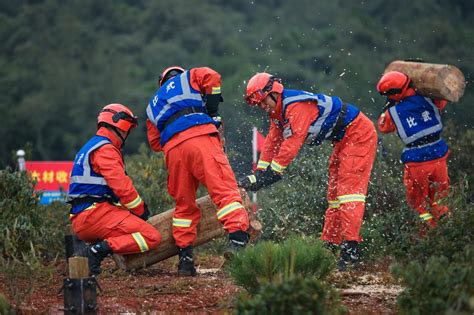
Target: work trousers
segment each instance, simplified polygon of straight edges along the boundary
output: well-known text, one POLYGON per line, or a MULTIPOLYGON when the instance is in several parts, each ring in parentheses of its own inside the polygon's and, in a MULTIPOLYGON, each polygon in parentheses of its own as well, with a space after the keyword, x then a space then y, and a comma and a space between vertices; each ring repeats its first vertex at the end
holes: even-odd
POLYGON ((172 229, 174 238, 178 247, 183 248, 193 244, 197 236, 197 226, 202 215, 196 204, 196 193, 200 183, 206 187, 212 201, 217 207, 216 217, 223 225, 225 230, 230 233, 240 230, 247 231, 249 223, 248 215, 242 204, 242 199, 238 189, 234 174, 221 145, 218 133, 197 136, 186 140, 178 144, 166 152, 166 162, 168 170, 168 192, 174 199, 176 203, 172 229))
POLYGON ((430 226, 435 227, 438 221, 443 215, 447 214, 449 210, 448 206, 444 204, 444 199, 448 196, 450 187, 450 182, 448 174, 447 161, 447 155, 435 160, 423 162, 410 162, 405 164, 404 173, 404 184, 406 188, 406 197, 409 205, 418 211, 420 218, 430 226))
POLYGON ((105 239, 115 254, 129 254, 143 252, 157 248, 161 240, 161 234, 151 225, 134 215, 128 210, 122 207, 118 207, 107 202, 103 202, 94 204, 90 207, 76 215, 71 217, 73 230, 80 239, 86 242, 95 243, 105 239))
POLYGON ((327 193, 328 205, 325 216, 325 222, 321 239, 334 244, 339 244, 343 241, 355 241, 359 242, 362 240, 359 234, 363 217, 368 184, 376 152, 377 136, 374 124, 361 112, 357 117, 346 129, 346 133, 341 141, 335 143, 333 152, 330 158, 329 171, 328 194, 327 193))

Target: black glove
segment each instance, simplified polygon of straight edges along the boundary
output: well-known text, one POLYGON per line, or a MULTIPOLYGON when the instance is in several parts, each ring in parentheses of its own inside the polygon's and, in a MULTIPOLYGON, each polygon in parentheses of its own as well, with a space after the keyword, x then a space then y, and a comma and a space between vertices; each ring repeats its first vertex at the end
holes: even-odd
POLYGON ((254 191, 253 189, 256 183, 256 176, 254 175, 250 175, 243 178, 239 179, 237 183, 238 187, 240 187, 246 190, 249 190, 254 191))
POLYGON ((142 215, 138 216, 140 218, 145 221, 147 221, 150 216, 151 213, 150 212, 146 203, 144 203, 144 211, 142 215))
POLYGON ((250 175, 243 179, 238 182, 238 186, 245 189, 250 191, 255 192, 259 190, 264 187, 266 187, 282 179, 282 175, 269 168, 264 171, 257 171, 257 175, 250 175))
POLYGON ((219 103, 223 101, 223 99, 220 93, 216 94, 209 94, 205 95, 204 100, 206 104, 206 108, 209 116, 213 117, 218 116, 219 116, 218 110, 219 106, 219 103))

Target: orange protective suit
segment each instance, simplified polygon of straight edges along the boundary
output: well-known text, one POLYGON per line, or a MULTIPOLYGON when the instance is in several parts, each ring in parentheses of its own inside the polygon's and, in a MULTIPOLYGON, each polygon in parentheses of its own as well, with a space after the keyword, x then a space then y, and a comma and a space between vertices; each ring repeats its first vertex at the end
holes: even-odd
MULTIPOLYGON (((328 201, 329 206, 326 212, 325 223, 322 235, 322 239, 334 244, 339 244, 343 241, 362 241, 359 234, 365 206, 365 197, 376 149, 377 138, 374 124, 361 112, 347 128, 342 140, 334 143, 334 150, 331 156, 329 168, 328 201)), ((297 102, 288 107, 285 114, 293 132, 291 137, 284 141, 283 130, 277 122, 271 120, 270 130, 265 143, 256 169, 263 170, 270 166, 275 172, 282 172, 296 156, 307 136, 311 124, 319 116, 319 108, 311 101, 297 102)), ((281 119, 281 98, 274 112, 269 116, 273 119, 281 119)))
MULTIPOLYGON (((243 206, 242 201, 232 169, 222 148, 218 132, 214 124, 207 124, 195 126, 175 134, 162 148, 160 144, 160 132, 152 122, 147 120, 148 139, 151 147, 154 151, 164 151, 168 173, 168 190, 176 203, 175 211, 173 217, 173 234, 177 247, 184 248, 193 244, 196 239, 197 226, 201 214, 196 205, 196 192, 200 183, 206 187, 212 200, 217 206, 217 219, 224 225, 224 229, 230 233, 240 230, 247 231, 249 222, 247 212, 243 206)), ((190 81, 193 88, 200 91, 202 95, 211 94, 216 90, 220 91, 221 82, 219 74, 210 68, 190 68, 190 81)))
MULTIPOLYGON (((439 219, 449 211, 448 207, 439 201, 448 196, 450 188, 450 183, 447 166, 447 157, 449 153, 444 156, 434 160, 422 162, 409 162, 405 164, 403 181, 406 188, 406 195, 407 201, 410 206, 418 211, 420 218, 430 226, 435 227, 439 219)), ((383 133, 396 132, 396 127, 387 109, 378 120, 378 128, 383 133)), ((443 100, 433 100, 434 104, 441 110, 446 106, 447 101, 443 100)))
POLYGON ((125 173, 122 155, 120 151, 121 141, 114 132, 103 127, 98 130, 97 135, 106 137, 111 140, 113 145, 107 144, 95 150, 90 156, 91 166, 95 172, 103 176, 108 185, 120 200, 121 205, 116 206, 106 202, 95 203, 85 210, 76 215, 71 215, 72 226, 74 231, 81 240, 94 243, 100 240, 106 240, 114 253, 125 254, 143 252, 158 247, 161 240, 161 235, 154 227, 136 216, 144 213, 144 201, 135 204, 137 200, 141 200, 131 180, 125 173))

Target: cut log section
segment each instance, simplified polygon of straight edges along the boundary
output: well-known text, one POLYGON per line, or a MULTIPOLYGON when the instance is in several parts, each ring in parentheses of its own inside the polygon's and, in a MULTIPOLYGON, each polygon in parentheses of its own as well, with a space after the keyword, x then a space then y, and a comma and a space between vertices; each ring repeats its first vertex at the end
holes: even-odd
MULTIPOLYGON (((172 217, 174 209, 169 210, 149 218, 147 222, 154 226, 161 234, 162 238, 161 242, 157 249, 138 254, 124 255, 114 255, 114 260, 119 267, 125 270, 136 270, 153 264, 173 256, 178 253, 172 233, 172 217)), ((217 221, 216 212, 217 208, 212 202, 209 196, 205 196, 196 200, 197 207, 201 210, 201 219, 197 227, 197 238, 194 247, 204 244, 216 238, 223 237, 226 233, 221 223, 217 221)), ((250 199, 245 191, 241 189, 241 194, 244 201, 244 205, 249 215, 250 225, 249 232, 252 240, 258 236, 262 229, 261 223, 257 220, 255 215, 252 210, 250 199)))
POLYGON ((464 74, 456 67, 451 65, 441 64, 435 64, 419 62, 397 60, 390 63, 385 70, 384 73, 391 71, 398 71, 404 73, 410 77, 417 92, 424 96, 437 99, 445 99, 452 102, 458 102, 461 97, 463 96, 466 84, 464 74))

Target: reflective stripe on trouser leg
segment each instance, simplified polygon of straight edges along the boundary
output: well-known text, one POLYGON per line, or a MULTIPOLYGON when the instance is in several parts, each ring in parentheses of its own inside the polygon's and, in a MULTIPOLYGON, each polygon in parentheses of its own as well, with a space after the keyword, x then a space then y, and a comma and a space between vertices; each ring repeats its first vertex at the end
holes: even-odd
POLYGON ((339 201, 339 204, 341 204, 349 202, 361 202, 365 203, 365 198, 366 198, 364 194, 348 194, 344 195, 341 195, 337 197, 339 201))
POLYGON ((419 217, 424 221, 432 220, 433 218, 433 216, 429 213, 422 213, 424 214, 420 214, 419 217))
POLYGON ((190 219, 177 218, 173 218, 172 221, 172 225, 175 227, 190 227, 192 223, 192 220, 190 219))
POLYGON ((223 207, 217 211, 217 219, 220 220, 227 215, 238 209, 244 208, 242 204, 238 202, 233 202, 223 207))
POLYGON ((147 244, 146 240, 145 240, 140 232, 136 232, 131 234, 134 239, 139 247, 141 252, 144 252, 149 250, 148 244, 147 244))
POLYGON ((339 209, 340 213, 342 234, 343 240, 348 241, 354 241, 361 242, 362 239, 359 233, 361 228, 362 222, 365 206, 365 195, 361 194, 347 194, 338 196, 339 204, 339 209))
POLYGON ((338 208, 339 206, 339 200, 329 200, 328 203, 329 208, 338 208))
MULTIPOLYGON (((420 216, 419 214, 420 219, 424 222, 429 226, 433 228, 437 226, 437 224, 435 218, 431 213, 427 212, 421 213, 420 211, 420 216)), ((424 235, 423 231, 420 235, 421 236, 423 237, 424 235)))

